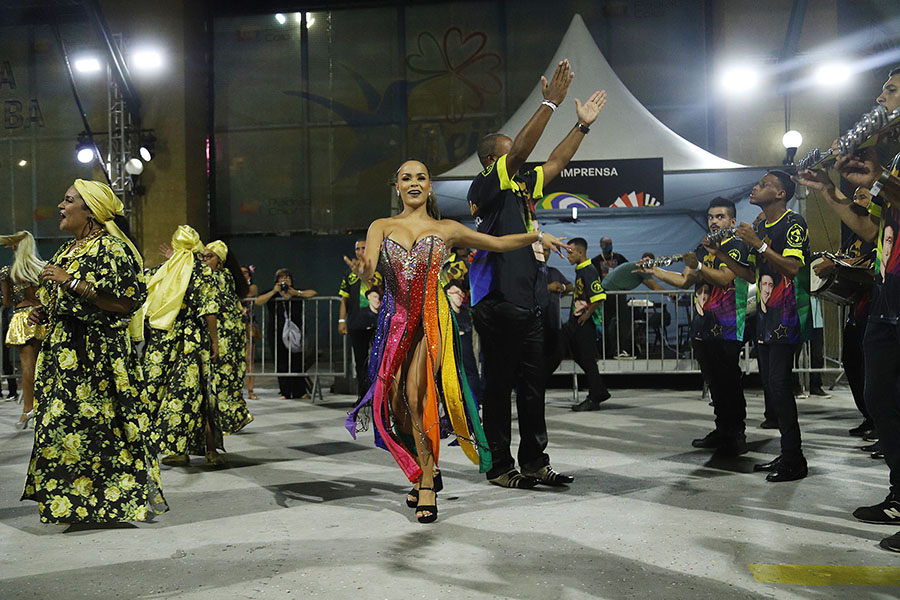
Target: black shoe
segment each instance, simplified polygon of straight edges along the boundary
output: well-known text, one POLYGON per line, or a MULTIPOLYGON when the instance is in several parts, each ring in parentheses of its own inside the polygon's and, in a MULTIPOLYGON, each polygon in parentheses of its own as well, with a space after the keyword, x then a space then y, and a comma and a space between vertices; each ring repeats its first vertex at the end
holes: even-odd
POLYGON ((777 421, 772 420, 766 419, 758 426, 762 429, 779 429, 779 425, 778 425, 777 421))
POLYGON ((535 479, 539 483, 556 487, 568 485, 574 482, 574 476, 558 473, 550 465, 546 465, 537 471, 527 471, 523 469, 522 475, 535 479))
POLYGON ((709 449, 716 449, 723 445, 725 441, 724 437, 721 432, 717 430, 713 430, 704 437, 692 440, 691 444, 694 448, 709 449))
POLYGON ((421 487, 420 490, 425 490, 434 492, 435 499, 435 503, 431 505, 417 505, 416 510, 416 517, 419 523, 427 524, 436 521, 438 513, 438 509, 436 504, 437 498, 437 494, 432 487, 421 487))
POLYGON ((876 441, 875 443, 863 446, 859 448, 860 451, 870 453, 880 451, 880 444, 876 441))
POLYGON ((811 396, 816 396, 828 398, 832 396, 820 387, 816 388, 810 389, 809 394, 811 396))
POLYGON ((716 454, 720 456, 739 456, 745 454, 749 451, 745 436, 743 434, 726 439, 719 447, 716 451, 716 454))
POLYGON ((538 479, 524 475, 515 469, 510 470, 494 478, 488 478, 489 483, 502 487, 508 488, 527 489, 534 488, 538 483, 538 479))
POLYGON ((879 439, 878 433, 873 430, 863 435, 863 439, 864 441, 873 442, 877 442, 879 439))
POLYGON ((595 411, 600 409, 600 402, 592 399, 588 398, 583 401, 579 403, 572 406, 572 410, 577 412, 590 411, 595 411))
POLYGON ((860 507, 853 511, 852 516, 858 520, 869 523, 895 525, 900 523, 900 502, 889 494, 883 502, 872 506, 865 507, 860 507))
POLYGON ((873 424, 868 420, 864 420, 861 424, 853 428, 848 431, 849 435, 856 437, 863 437, 871 433, 873 429, 873 424))
POLYGON ((895 552, 900 552, 900 532, 893 535, 883 539, 880 543, 879 546, 884 549, 895 552))
POLYGON ((782 460, 778 465, 777 468, 766 476, 766 480, 770 482, 785 482, 798 480, 807 477, 808 473, 808 467, 806 461, 802 460, 798 462, 782 460))
POLYGON ((777 470, 783 458, 779 455, 779 456, 770 461, 766 463, 758 464, 753 465, 753 472, 773 472, 777 470))
POLYGON ((873 451, 870 455, 870 458, 878 460, 883 460, 885 457, 884 452, 880 450, 875 450, 877 451, 873 451))

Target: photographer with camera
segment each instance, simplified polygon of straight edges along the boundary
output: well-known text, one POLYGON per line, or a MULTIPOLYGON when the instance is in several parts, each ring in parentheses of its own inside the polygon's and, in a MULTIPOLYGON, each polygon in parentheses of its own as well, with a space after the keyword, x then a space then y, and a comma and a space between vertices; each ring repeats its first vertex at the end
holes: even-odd
MULTIPOLYGON (((302 349, 286 347, 283 334, 287 320, 294 323, 299 331, 302 331, 303 313, 301 300, 317 296, 316 290, 298 290, 293 287, 293 277, 290 269, 283 268, 276 270, 274 286, 272 290, 258 296, 254 303, 258 306, 268 306, 271 318, 267 320, 275 325, 271 330, 271 336, 274 340, 277 373, 299 373, 304 370, 302 349)), ((278 376, 280 395, 282 399, 301 398, 308 394, 307 378, 294 376, 278 376)))

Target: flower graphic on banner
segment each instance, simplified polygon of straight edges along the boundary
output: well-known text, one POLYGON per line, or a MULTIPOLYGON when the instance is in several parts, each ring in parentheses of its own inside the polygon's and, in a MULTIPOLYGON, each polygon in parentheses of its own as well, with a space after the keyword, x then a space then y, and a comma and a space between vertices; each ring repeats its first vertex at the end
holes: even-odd
POLYGON ((419 34, 417 41, 417 51, 408 55, 407 65, 410 72, 425 76, 419 91, 429 93, 432 98, 443 99, 446 103, 446 118, 454 122, 463 119, 467 111, 478 110, 484 107, 486 95, 497 95, 502 89, 502 82, 495 72, 501 64, 501 58, 497 53, 485 51, 488 38, 484 32, 476 32, 466 35, 457 26, 446 30, 440 42, 430 31, 419 34))

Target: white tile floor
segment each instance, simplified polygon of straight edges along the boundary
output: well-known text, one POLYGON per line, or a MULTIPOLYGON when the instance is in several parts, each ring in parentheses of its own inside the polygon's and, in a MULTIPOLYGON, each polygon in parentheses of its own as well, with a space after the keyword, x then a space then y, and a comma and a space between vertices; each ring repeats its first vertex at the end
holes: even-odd
MULTIPOLYGON (((886 494, 887 468, 858 450, 846 430, 860 422, 847 391, 839 388, 832 398, 801 400, 801 423, 811 476, 801 482, 769 484, 750 467, 777 452, 777 432, 759 430, 761 398, 753 389, 748 394, 750 455, 723 461, 690 447, 690 439, 704 435, 711 426, 711 408, 694 392, 658 390, 616 390, 600 412, 572 413, 570 391, 554 390, 548 398, 549 449, 555 468, 578 476, 570 489, 507 490, 489 486, 457 448, 444 447, 441 460, 446 488, 439 498, 440 517, 436 525, 419 525, 403 502, 407 484, 388 453, 372 447, 370 432, 353 442, 342 425, 352 397, 327 395, 323 404, 278 399, 274 390, 261 390, 261 400, 250 403, 257 420, 242 433, 226 438, 230 468, 208 472, 198 457, 190 468, 164 468, 164 488, 171 510, 151 523, 64 533, 64 527, 40 524, 35 504, 18 502, 31 445, 30 435, 11 428, 20 408, 11 402, 0 402, 0 599, 137 598, 447 598, 898 598, 900 586, 830 585, 825 574, 808 586, 755 581, 748 564, 888 567, 879 574, 900 585, 900 556, 879 549, 878 541, 895 529, 855 522, 849 512, 859 504, 879 502, 886 494)), ((861 582, 858 568, 850 576, 861 582)))

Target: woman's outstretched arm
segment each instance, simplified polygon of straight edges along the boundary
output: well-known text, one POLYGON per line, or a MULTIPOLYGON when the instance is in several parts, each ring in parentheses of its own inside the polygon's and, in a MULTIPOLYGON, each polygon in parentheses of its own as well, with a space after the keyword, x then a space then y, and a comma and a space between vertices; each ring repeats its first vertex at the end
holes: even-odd
POLYGON ((533 232, 500 236, 494 236, 477 232, 462 224, 452 220, 442 221, 449 230, 450 234, 445 241, 449 246, 465 247, 496 252, 505 252, 528 246, 541 239, 545 254, 551 251, 561 254, 562 250, 568 250, 570 247, 554 236, 545 232, 533 232))

